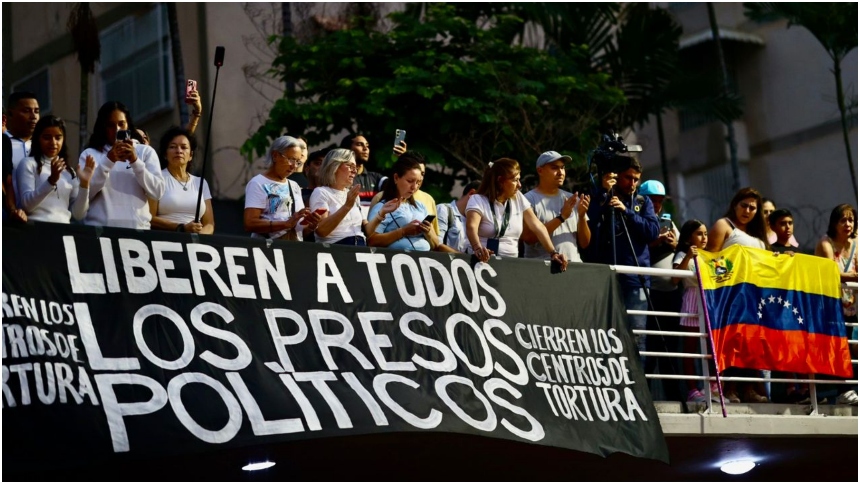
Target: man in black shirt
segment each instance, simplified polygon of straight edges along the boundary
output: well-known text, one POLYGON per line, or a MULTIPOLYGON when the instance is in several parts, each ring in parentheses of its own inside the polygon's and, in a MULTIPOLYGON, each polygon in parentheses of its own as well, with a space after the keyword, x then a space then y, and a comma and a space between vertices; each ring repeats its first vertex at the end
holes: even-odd
POLYGON ((23 221, 27 220, 26 213, 22 210, 16 207, 15 195, 12 181, 13 177, 13 148, 11 139, 5 135, 7 118, 4 112, 2 116, 2 129, 4 134, 2 136, 3 147, 2 156, 2 182, 3 204, 3 219, 10 217, 17 220, 23 221))
POLYGON ((354 152, 357 169, 357 173, 353 181, 361 186, 360 198, 364 205, 369 203, 372 198, 380 189, 379 184, 384 175, 377 172, 368 171, 365 165, 369 162, 370 152, 369 143, 363 135, 359 134, 349 134, 341 142, 340 147, 346 149, 350 149, 354 152))

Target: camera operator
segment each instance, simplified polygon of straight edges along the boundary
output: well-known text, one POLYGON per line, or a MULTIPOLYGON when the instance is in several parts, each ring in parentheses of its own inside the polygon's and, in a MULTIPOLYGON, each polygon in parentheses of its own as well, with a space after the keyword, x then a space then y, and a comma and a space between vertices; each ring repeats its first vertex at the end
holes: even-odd
MULTIPOLYGON (((587 251, 589 262, 645 267, 650 267, 649 243, 659 237, 659 224, 650 198, 634 194, 641 178, 641 166, 636 158, 627 155, 615 154, 607 163, 601 177, 601 185, 593 190, 588 211, 588 222, 592 235, 592 242, 587 251), (614 231, 612 225, 614 211, 614 231), (613 235, 615 239, 613 253, 613 235)), ((627 310, 648 310, 645 288, 650 286, 650 277, 618 274, 627 310)), ((628 315, 628 323, 631 329, 646 329, 646 315, 628 315)), ((635 341, 640 352, 646 350, 644 335, 635 335, 635 341)))

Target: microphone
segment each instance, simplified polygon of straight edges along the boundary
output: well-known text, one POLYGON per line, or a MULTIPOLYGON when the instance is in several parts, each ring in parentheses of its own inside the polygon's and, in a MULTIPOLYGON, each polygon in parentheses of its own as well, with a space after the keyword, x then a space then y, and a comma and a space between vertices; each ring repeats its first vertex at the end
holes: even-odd
POLYGON ((199 224, 200 220, 200 205, 202 200, 203 188, 203 182, 205 178, 207 161, 208 161, 209 143, 211 136, 212 121, 214 118, 214 108, 217 89, 218 77, 220 69, 223 65, 225 50, 224 46, 216 46, 214 64, 216 67, 216 71, 209 114, 209 119, 206 137, 206 145, 204 149, 204 154, 201 172, 201 182, 199 187, 194 222, 199 224))
POLYGON ((214 66, 219 67, 223 66, 225 52, 225 48, 222 46, 217 46, 215 51, 214 66))

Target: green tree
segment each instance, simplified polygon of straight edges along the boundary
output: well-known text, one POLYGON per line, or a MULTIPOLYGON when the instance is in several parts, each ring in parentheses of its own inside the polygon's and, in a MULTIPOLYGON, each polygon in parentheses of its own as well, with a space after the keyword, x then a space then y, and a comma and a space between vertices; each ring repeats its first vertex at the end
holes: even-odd
POLYGON ((858 193, 858 184, 855 172, 855 162, 852 155, 849 138, 848 115, 842 82, 841 64, 846 55, 858 46, 858 4, 854 2, 842 3, 745 3, 745 13, 751 20, 766 21, 781 18, 788 20, 788 28, 798 24, 812 33, 825 49, 833 62, 832 72, 835 77, 837 101, 840 112, 844 141, 855 197, 858 193))
POLYGON ((395 128, 407 129, 409 148, 424 151, 434 163, 438 161, 456 170, 464 167, 473 178, 480 175, 489 161, 502 156, 529 161, 546 148, 564 151, 584 162, 583 153, 592 147, 598 122, 626 102, 621 90, 610 86, 610 75, 591 70, 586 46, 554 52, 512 44, 510 33, 521 28, 522 20, 514 15, 498 13, 481 25, 456 13, 454 6, 429 3, 420 17, 409 12, 389 14, 390 29, 384 32, 370 29, 343 30, 324 35, 305 45, 288 37, 272 37, 272 42, 279 42, 279 56, 274 60, 271 72, 278 80, 295 83, 295 92, 276 101, 267 120, 242 148, 245 155, 261 155, 274 137, 284 134, 305 135, 311 144, 322 143, 345 130, 367 134, 374 145, 374 160, 381 168, 391 163, 391 145, 395 128))

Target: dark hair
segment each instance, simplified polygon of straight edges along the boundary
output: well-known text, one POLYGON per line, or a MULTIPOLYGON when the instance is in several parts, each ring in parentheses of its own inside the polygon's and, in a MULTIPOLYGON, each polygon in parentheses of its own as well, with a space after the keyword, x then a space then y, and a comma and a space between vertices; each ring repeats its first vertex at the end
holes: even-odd
POLYGON ((401 155, 398 159, 410 159, 420 164, 426 164, 426 159, 424 155, 418 151, 414 151, 410 150, 401 155))
MULTIPOLYGON (((387 201, 399 197, 396 184, 394 181, 394 176, 401 177, 405 176, 410 170, 420 170, 419 162, 413 157, 407 157, 405 153, 395 163, 392 168, 392 176, 387 179, 384 185, 383 190, 382 201, 387 201)), ((411 205, 416 206, 414 197, 410 196, 406 201, 411 205)))
POLYGON ((339 147, 346 149, 351 149, 352 143, 355 138, 361 136, 365 136, 360 133, 355 133, 353 134, 349 134, 341 140, 339 147))
POLYGON ((324 150, 319 150, 309 153, 307 160, 308 163, 318 158, 320 159, 324 159, 329 150, 330 149, 322 149, 324 150))
POLYGON ((108 142, 106 133, 108 120, 111 115, 114 111, 120 111, 125 114, 127 123, 127 129, 134 133, 135 127, 128 109, 123 103, 116 101, 109 101, 102 105, 98 112, 93 131, 87 144, 87 148, 92 148, 100 151, 108 142))
MULTIPOLYGON (((197 148, 197 139, 188 130, 183 128, 174 126, 168 129, 162 136, 159 143, 159 149, 158 153, 162 169, 166 169, 168 165, 167 150, 169 145, 172 140, 178 136, 183 136, 188 139, 192 156, 197 148)), ((188 170, 190 173, 190 166, 188 170)))
POLYGON ((65 122, 61 118, 52 115, 48 115, 40 118, 35 127, 32 138, 31 149, 30 156, 35 159, 37 173, 41 173, 42 167, 42 157, 43 155, 40 140, 41 135, 47 128, 54 127, 58 127, 63 135, 63 142, 59 151, 58 156, 66 161, 66 168, 71 174, 74 179, 77 175, 72 165, 72 160, 68 159, 67 151, 65 122))
POLYGON ((136 129, 131 132, 131 137, 136 140, 141 144, 145 144, 145 140, 144 140, 142 135, 140 134, 141 132, 148 137, 149 137, 149 133, 145 130, 143 128, 137 127, 136 129))
POLYGON ((636 157, 629 155, 616 154, 610 162, 611 171, 617 174, 619 174, 632 168, 635 172, 640 173, 642 172, 642 166, 636 157))
POLYGON ((517 161, 509 158, 502 158, 497 160, 485 169, 483 177, 477 191, 478 194, 486 196, 491 207, 498 197, 499 188, 498 179, 502 177, 506 178, 514 176, 521 171, 517 161))
POLYGON ((27 91, 18 91, 10 94, 8 98, 7 105, 7 109, 13 108, 17 105, 20 100, 31 99, 38 100, 35 94, 31 92, 27 91))
POLYGON ((680 231, 676 252, 686 253, 690 249, 691 245, 689 241, 694 232, 700 227, 706 225, 701 220, 693 219, 684 223, 680 231))
MULTIPOLYGON (((792 213, 787 209, 777 209, 772 212, 768 217, 768 222, 770 226, 772 226, 777 223, 780 219, 785 217, 789 217, 793 218, 792 213)), ((764 204, 764 200, 768 200, 764 198, 763 202, 764 204)))
POLYGON ((480 186, 481 181, 479 180, 475 180, 471 181, 465 185, 462 192, 461 197, 466 196, 469 192, 473 190, 477 190, 480 186))
POLYGON ((752 198, 756 200, 757 208, 752 220, 748 223, 744 232, 751 236, 755 237, 764 242, 765 247, 769 247, 767 240, 766 223, 761 210, 762 202, 762 196, 758 191, 750 187, 746 187, 739 190, 732 199, 729 208, 724 216, 733 222, 737 222, 735 210, 738 204, 745 199, 752 198))
POLYGON ((772 199, 763 197, 761 203, 763 205, 766 203, 771 203, 775 208, 776 206, 776 205, 774 201, 772 199))
POLYGON ((836 237, 836 226, 843 216, 846 211, 851 211, 855 221, 854 230, 848 238, 855 238, 857 234, 857 210, 849 204, 839 204, 832 211, 830 217, 827 231, 827 235, 832 239, 836 237))

